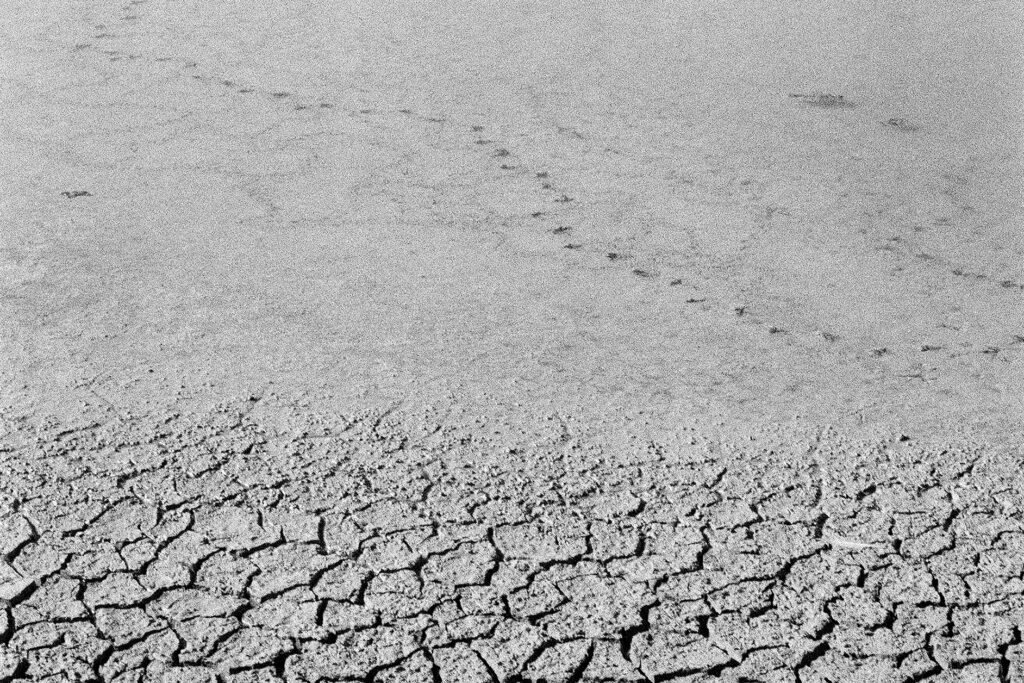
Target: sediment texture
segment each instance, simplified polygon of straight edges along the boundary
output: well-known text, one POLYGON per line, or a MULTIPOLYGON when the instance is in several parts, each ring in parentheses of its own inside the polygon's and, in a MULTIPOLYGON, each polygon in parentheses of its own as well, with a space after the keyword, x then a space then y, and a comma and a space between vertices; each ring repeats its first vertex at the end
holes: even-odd
POLYGON ((1024 528, 1014 501, 1022 485, 1016 454, 982 446, 950 448, 897 438, 866 444, 823 433, 777 449, 769 436, 739 444, 709 441, 694 429, 688 444, 633 443, 613 453, 559 428, 528 446, 500 449, 481 431, 386 413, 326 417, 280 406, 257 415, 245 404, 222 407, 208 414, 79 426, 35 425, 5 439, 0 464, 6 474, 0 530, 0 679, 297 681, 968 681, 1022 680, 1024 528))
POLYGON ((513 681, 884 683, 1023 680, 1024 544, 1020 425, 1024 423, 1024 210, 1021 205, 1019 13, 1013 3, 900 3, 628 2, 323 2, 311 0, 11 0, 2 6, 0 202, 0 681, 483 683, 513 681))

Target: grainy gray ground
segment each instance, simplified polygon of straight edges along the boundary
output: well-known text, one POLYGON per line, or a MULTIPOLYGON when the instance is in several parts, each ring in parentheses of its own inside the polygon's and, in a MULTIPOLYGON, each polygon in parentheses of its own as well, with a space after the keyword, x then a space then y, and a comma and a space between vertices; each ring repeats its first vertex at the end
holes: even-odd
POLYGON ((489 3, 45 0, 7 3, 0 18, 3 103, 0 113, 0 682, 15 681, 664 681, 881 682, 1024 681, 1024 429, 1024 227, 1021 220, 1022 16, 1015 2, 880 5, 864 0, 801 6, 755 2, 489 3))

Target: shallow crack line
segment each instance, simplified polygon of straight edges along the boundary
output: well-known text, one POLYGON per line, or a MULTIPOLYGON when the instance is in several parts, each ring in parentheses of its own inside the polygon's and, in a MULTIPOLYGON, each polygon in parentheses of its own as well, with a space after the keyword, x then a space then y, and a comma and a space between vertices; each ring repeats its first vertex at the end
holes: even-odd
POLYGON ((474 643, 469 646, 477 656, 477 660, 481 663, 494 683, 498 683, 503 680, 492 667, 485 657, 474 647, 475 643, 474 643))
POLYGON ((37 542, 40 538, 40 534, 35 523, 30 519, 23 515, 19 515, 28 525, 30 530, 29 537, 15 546, 2 558, 10 565, 14 563, 23 550, 33 543, 37 542))

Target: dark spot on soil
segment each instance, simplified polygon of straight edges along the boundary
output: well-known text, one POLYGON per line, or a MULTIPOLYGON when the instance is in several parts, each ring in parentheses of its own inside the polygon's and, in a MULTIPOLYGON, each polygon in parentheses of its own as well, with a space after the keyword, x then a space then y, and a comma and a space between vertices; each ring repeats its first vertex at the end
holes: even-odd
POLYGON ((494 157, 508 157, 511 153, 507 149, 503 148, 498 148, 494 153, 494 157))
POLYGON ((271 93, 272 97, 280 99, 283 98, 290 96, 290 92, 279 91, 271 93))
POLYGON ((879 347, 870 350, 872 356, 876 357, 880 357, 889 353, 889 350, 885 347, 879 347))
POLYGON ((706 298, 698 298, 692 297, 687 299, 686 298, 685 303, 701 303, 706 301, 706 298))
POLYGON ((682 279, 674 279, 668 284, 671 286, 678 286, 683 284, 683 283, 682 279))
POLYGON ((540 211, 537 211, 532 213, 529 215, 533 218, 538 218, 544 215, 544 212, 540 211))
POLYGON ((572 228, 568 226, 559 226, 552 230, 552 234, 562 234, 566 233, 571 232, 572 228))
POLYGON ((920 351, 924 352, 940 350, 944 347, 941 346, 925 344, 920 347, 920 351))
POLYGON ((815 92, 806 94, 791 93, 788 97, 798 99, 801 103, 822 108, 851 108, 855 105, 842 95, 815 92))
POLYGON ((562 195, 554 200, 555 202, 562 203, 568 203, 574 200, 570 197, 564 194, 562 194, 562 195))
POLYGON ((610 260, 617 260, 624 257, 622 255, 616 252, 607 252, 606 257, 610 260))
POLYGON ((633 274, 639 277, 648 278, 652 277, 651 273, 645 270, 638 268, 632 270, 633 274))
POLYGON ((254 88, 242 88, 237 91, 240 93, 250 93, 254 92, 254 88))
POLYGON ((500 169, 505 170, 515 170, 516 167, 505 164, 500 165, 500 169))
POLYGON ((919 130, 919 126, 902 117, 894 117, 882 122, 882 125, 904 132, 914 132, 919 130))
POLYGON ((484 130, 484 126, 480 125, 474 125, 469 129, 473 132, 481 132, 484 130))
POLYGON ((547 178, 549 174, 545 171, 540 171, 542 172, 538 172, 535 174, 537 178, 547 178))
POLYGON ((564 248, 569 249, 578 249, 582 247, 582 244, 568 244, 564 245, 564 248))
POLYGON ((92 196, 91 192, 84 190, 76 190, 72 191, 64 191, 60 193, 60 194, 69 199, 73 199, 81 197, 92 196))

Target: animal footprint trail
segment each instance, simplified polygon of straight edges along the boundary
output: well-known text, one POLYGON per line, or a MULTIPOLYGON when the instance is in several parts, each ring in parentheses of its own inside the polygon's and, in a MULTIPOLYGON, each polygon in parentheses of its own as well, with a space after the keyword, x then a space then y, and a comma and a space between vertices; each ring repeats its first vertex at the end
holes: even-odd
MULTIPOLYGON (((199 69, 199 63, 192 60, 175 59, 166 55, 150 55, 114 49, 101 49, 90 42, 78 42, 71 48, 72 52, 81 52, 92 51, 104 55, 112 62, 141 60, 146 59, 155 63, 168 64, 178 61, 185 70, 199 69)), ((263 91, 253 85, 240 83, 233 79, 198 73, 192 73, 191 78, 196 81, 231 89, 240 94, 261 94, 273 100, 284 100, 294 98, 296 94, 285 90, 271 90, 263 91)), ((334 108, 334 103, 317 100, 297 103, 291 108, 298 111, 334 108)), ((91 36, 95 40, 103 40, 119 37, 108 31, 106 24, 97 24, 93 28, 101 31, 91 36)), ((143 18, 138 15, 131 15, 120 18, 124 22, 134 24, 143 18)), ((140 5, 145 3, 139 2, 130 5, 140 5)))
MULTIPOLYGON (((547 195, 549 202, 560 207, 551 212, 542 210, 531 211, 529 218, 535 220, 543 220, 551 216, 558 216, 569 205, 575 202, 575 198, 565 192, 557 190, 551 174, 548 170, 532 171, 532 177, 538 184, 540 190, 547 195)), ((490 158, 504 161, 497 166, 500 171, 517 171, 522 167, 508 161, 516 156, 514 150, 501 145, 488 154, 490 158)), ((469 132, 476 135, 473 144, 482 147, 500 144, 493 136, 483 137, 487 127, 479 123, 468 126, 469 132)), ((629 272, 636 277, 643 279, 654 279, 658 277, 656 271, 648 268, 630 267, 629 272)), ((545 231, 552 236, 570 237, 574 230, 571 225, 561 224, 545 231)), ((562 244, 562 248, 571 251, 583 251, 586 245, 581 242, 575 241, 562 244)), ((608 253, 608 260, 615 261, 625 257, 617 253, 608 253)))

